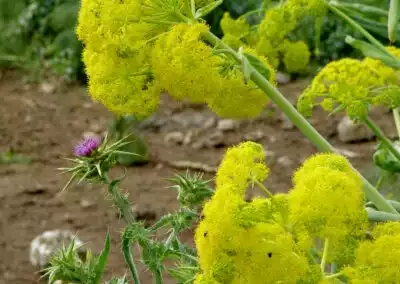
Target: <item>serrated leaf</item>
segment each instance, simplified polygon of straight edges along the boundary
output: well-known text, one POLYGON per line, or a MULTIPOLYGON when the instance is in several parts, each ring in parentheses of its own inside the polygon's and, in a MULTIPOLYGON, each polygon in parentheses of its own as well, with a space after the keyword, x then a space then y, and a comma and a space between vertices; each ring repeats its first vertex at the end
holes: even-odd
POLYGON ((107 232, 104 248, 98 257, 97 260, 96 266, 94 271, 96 276, 95 277, 94 282, 95 284, 100 283, 102 277, 107 263, 108 255, 109 257, 110 247, 111 243, 109 234, 107 232))
POLYGON ((210 13, 220 5, 222 4, 224 0, 218 0, 216 1, 211 3, 203 7, 198 9, 195 14, 195 18, 198 19, 207 15, 210 13))

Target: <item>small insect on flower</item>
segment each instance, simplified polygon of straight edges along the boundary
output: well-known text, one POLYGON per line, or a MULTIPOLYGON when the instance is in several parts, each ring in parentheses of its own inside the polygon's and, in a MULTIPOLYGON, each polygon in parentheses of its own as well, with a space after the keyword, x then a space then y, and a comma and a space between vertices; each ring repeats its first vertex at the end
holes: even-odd
POLYGON ((76 157, 87 157, 91 155, 94 151, 98 149, 101 144, 101 140, 99 137, 93 136, 90 136, 86 137, 74 147, 73 151, 76 157))

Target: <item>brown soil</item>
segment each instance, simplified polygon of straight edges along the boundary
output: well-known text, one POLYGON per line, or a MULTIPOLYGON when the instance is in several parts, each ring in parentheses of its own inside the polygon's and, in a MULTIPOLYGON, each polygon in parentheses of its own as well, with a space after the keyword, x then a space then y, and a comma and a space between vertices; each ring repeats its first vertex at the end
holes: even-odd
MULTIPOLYGON (((99 132, 106 131, 108 120, 112 117, 108 111, 100 105, 91 102, 83 86, 62 84, 56 82, 51 85, 56 87, 54 92, 45 91, 44 86, 23 84, 18 73, 4 72, 0 82, 0 152, 12 150, 32 158, 34 163, 28 164, 0 165, 0 283, 26 284, 44 282, 29 261, 29 246, 32 239, 45 230, 62 229, 69 229, 76 233, 93 251, 101 250, 107 230, 112 234, 112 249, 106 278, 123 275, 127 270, 119 251, 119 236, 123 223, 119 219, 115 209, 107 198, 104 187, 83 184, 72 186, 65 194, 60 194, 60 190, 68 180, 68 176, 58 174, 57 168, 68 164, 63 158, 70 155, 72 146, 79 140, 86 131, 99 132)), ((283 129, 281 115, 273 106, 268 107, 267 113, 260 118, 252 121, 242 121, 238 128, 224 134, 222 142, 215 147, 194 150, 190 145, 172 145, 164 143, 164 137, 166 133, 176 130, 190 131, 192 126, 173 125, 170 118, 185 114, 192 118, 195 113, 207 118, 215 116, 206 107, 174 102, 163 96, 162 106, 149 125, 143 128, 142 132, 148 144, 151 155, 151 163, 140 167, 130 167, 122 188, 130 192, 130 199, 136 204, 138 215, 151 221, 176 208, 177 204, 175 192, 165 188, 170 184, 165 180, 176 172, 185 171, 171 166, 171 162, 183 160, 202 163, 212 167, 217 166, 226 147, 244 140, 247 136, 259 131, 263 136, 258 142, 262 143, 270 154, 271 175, 266 184, 272 191, 286 191, 290 188, 292 171, 308 156, 316 150, 296 129, 283 129)), ((341 144, 336 137, 336 125, 339 118, 327 118, 326 114, 317 111, 311 122, 335 145, 340 148, 360 153, 360 157, 352 159, 355 165, 360 168, 368 167, 371 163, 369 156, 373 148, 374 142, 368 142, 357 144, 341 144)), ((293 101, 308 82, 298 81, 282 87, 283 93, 293 101)), ((142 283, 152 283, 149 277, 145 276, 142 283)))

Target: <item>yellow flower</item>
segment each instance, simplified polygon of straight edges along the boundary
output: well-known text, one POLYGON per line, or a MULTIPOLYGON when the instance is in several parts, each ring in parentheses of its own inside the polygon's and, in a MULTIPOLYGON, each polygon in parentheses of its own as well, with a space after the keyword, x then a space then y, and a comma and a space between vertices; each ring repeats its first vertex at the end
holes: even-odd
POLYGON ((400 255, 400 222, 388 222, 376 226, 373 231, 373 241, 364 241, 357 250, 356 255, 356 259, 354 265, 345 269, 345 275, 351 279, 350 283, 398 283, 398 279, 400 279, 400 265, 399 261, 400 255))
POLYGON ((340 262, 345 262, 352 258, 352 252, 355 248, 358 240, 363 237, 367 223, 367 217, 364 208, 364 196, 362 188, 362 181, 358 174, 352 170, 348 161, 343 157, 333 154, 320 154, 308 159, 303 165, 295 174, 293 179, 294 187, 289 194, 289 208, 290 212, 289 219, 294 228, 302 232, 307 231, 310 236, 317 237, 323 240, 328 239, 331 244, 329 259, 340 262), (348 248, 350 251, 343 250, 348 248))
POLYGON ((386 66, 381 62, 375 59, 367 58, 361 61, 353 59, 345 59, 334 61, 325 66, 314 79, 310 87, 306 89, 300 97, 298 103, 298 107, 299 111, 306 115, 311 115, 312 109, 319 104, 326 110, 330 112, 341 106, 345 110, 350 118, 357 119, 365 118, 368 114, 371 106, 378 105, 384 105, 390 108, 396 108, 400 106, 400 74, 398 71, 386 66))
POLYGON ((283 52, 283 61, 285 65, 286 69, 289 73, 299 72, 305 69, 309 63, 310 57, 311 55, 308 47, 305 42, 301 41, 296 42, 292 42, 286 41, 285 46, 283 52))
POLYGON ((269 199, 257 198, 250 202, 244 200, 246 188, 256 180, 262 182, 269 172, 264 164, 265 156, 261 146, 252 142, 247 142, 228 150, 218 170, 216 182, 217 187, 216 192, 210 201, 205 204, 203 212, 203 219, 196 230, 195 239, 199 257, 199 262, 203 273, 200 279, 212 279, 220 283, 232 283, 236 284, 255 283, 296 283, 296 279, 304 275, 308 268, 307 259, 298 252, 291 234, 286 231, 279 217, 279 210, 283 211, 287 204, 284 195, 269 199))
POLYGON ((208 32, 208 27, 203 24, 195 24, 191 25, 185 24, 174 25, 171 31, 162 36, 156 43, 152 53, 152 69, 155 79, 160 87, 177 99, 182 100, 186 98, 194 102, 206 102, 217 93, 221 89, 219 77, 219 70, 221 62, 221 57, 213 55, 212 49, 199 39, 202 32, 208 32))
POLYGON ((113 112, 121 114, 129 114, 134 113, 138 116, 146 116, 155 111, 159 103, 159 88, 150 81, 147 73, 143 72, 141 68, 145 67, 146 57, 143 51, 138 51, 133 57, 126 57, 111 49, 106 52, 97 53, 89 49, 85 49, 83 57, 86 64, 86 69, 89 76, 89 91, 92 97, 102 103, 113 112))

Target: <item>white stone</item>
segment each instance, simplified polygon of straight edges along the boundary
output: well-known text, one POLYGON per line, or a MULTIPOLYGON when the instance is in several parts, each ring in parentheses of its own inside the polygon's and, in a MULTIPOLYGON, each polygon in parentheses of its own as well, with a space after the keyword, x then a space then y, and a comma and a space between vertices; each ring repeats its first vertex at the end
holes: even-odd
POLYGON ((221 119, 223 120, 219 120, 217 125, 217 129, 221 131, 231 131, 237 128, 238 126, 238 122, 231 119, 221 119))
POLYGON ((59 251, 63 246, 67 247, 73 239, 76 247, 82 246, 83 243, 77 238, 71 232, 67 230, 54 230, 52 231, 46 231, 34 238, 30 245, 30 261, 32 265, 41 269, 45 268, 49 263, 51 257, 59 251))
POLYGON ((352 142, 354 142, 366 140, 370 140, 375 136, 372 132, 366 125, 352 121, 349 117, 344 117, 340 122, 337 127, 337 130, 340 141, 347 143, 352 142))

